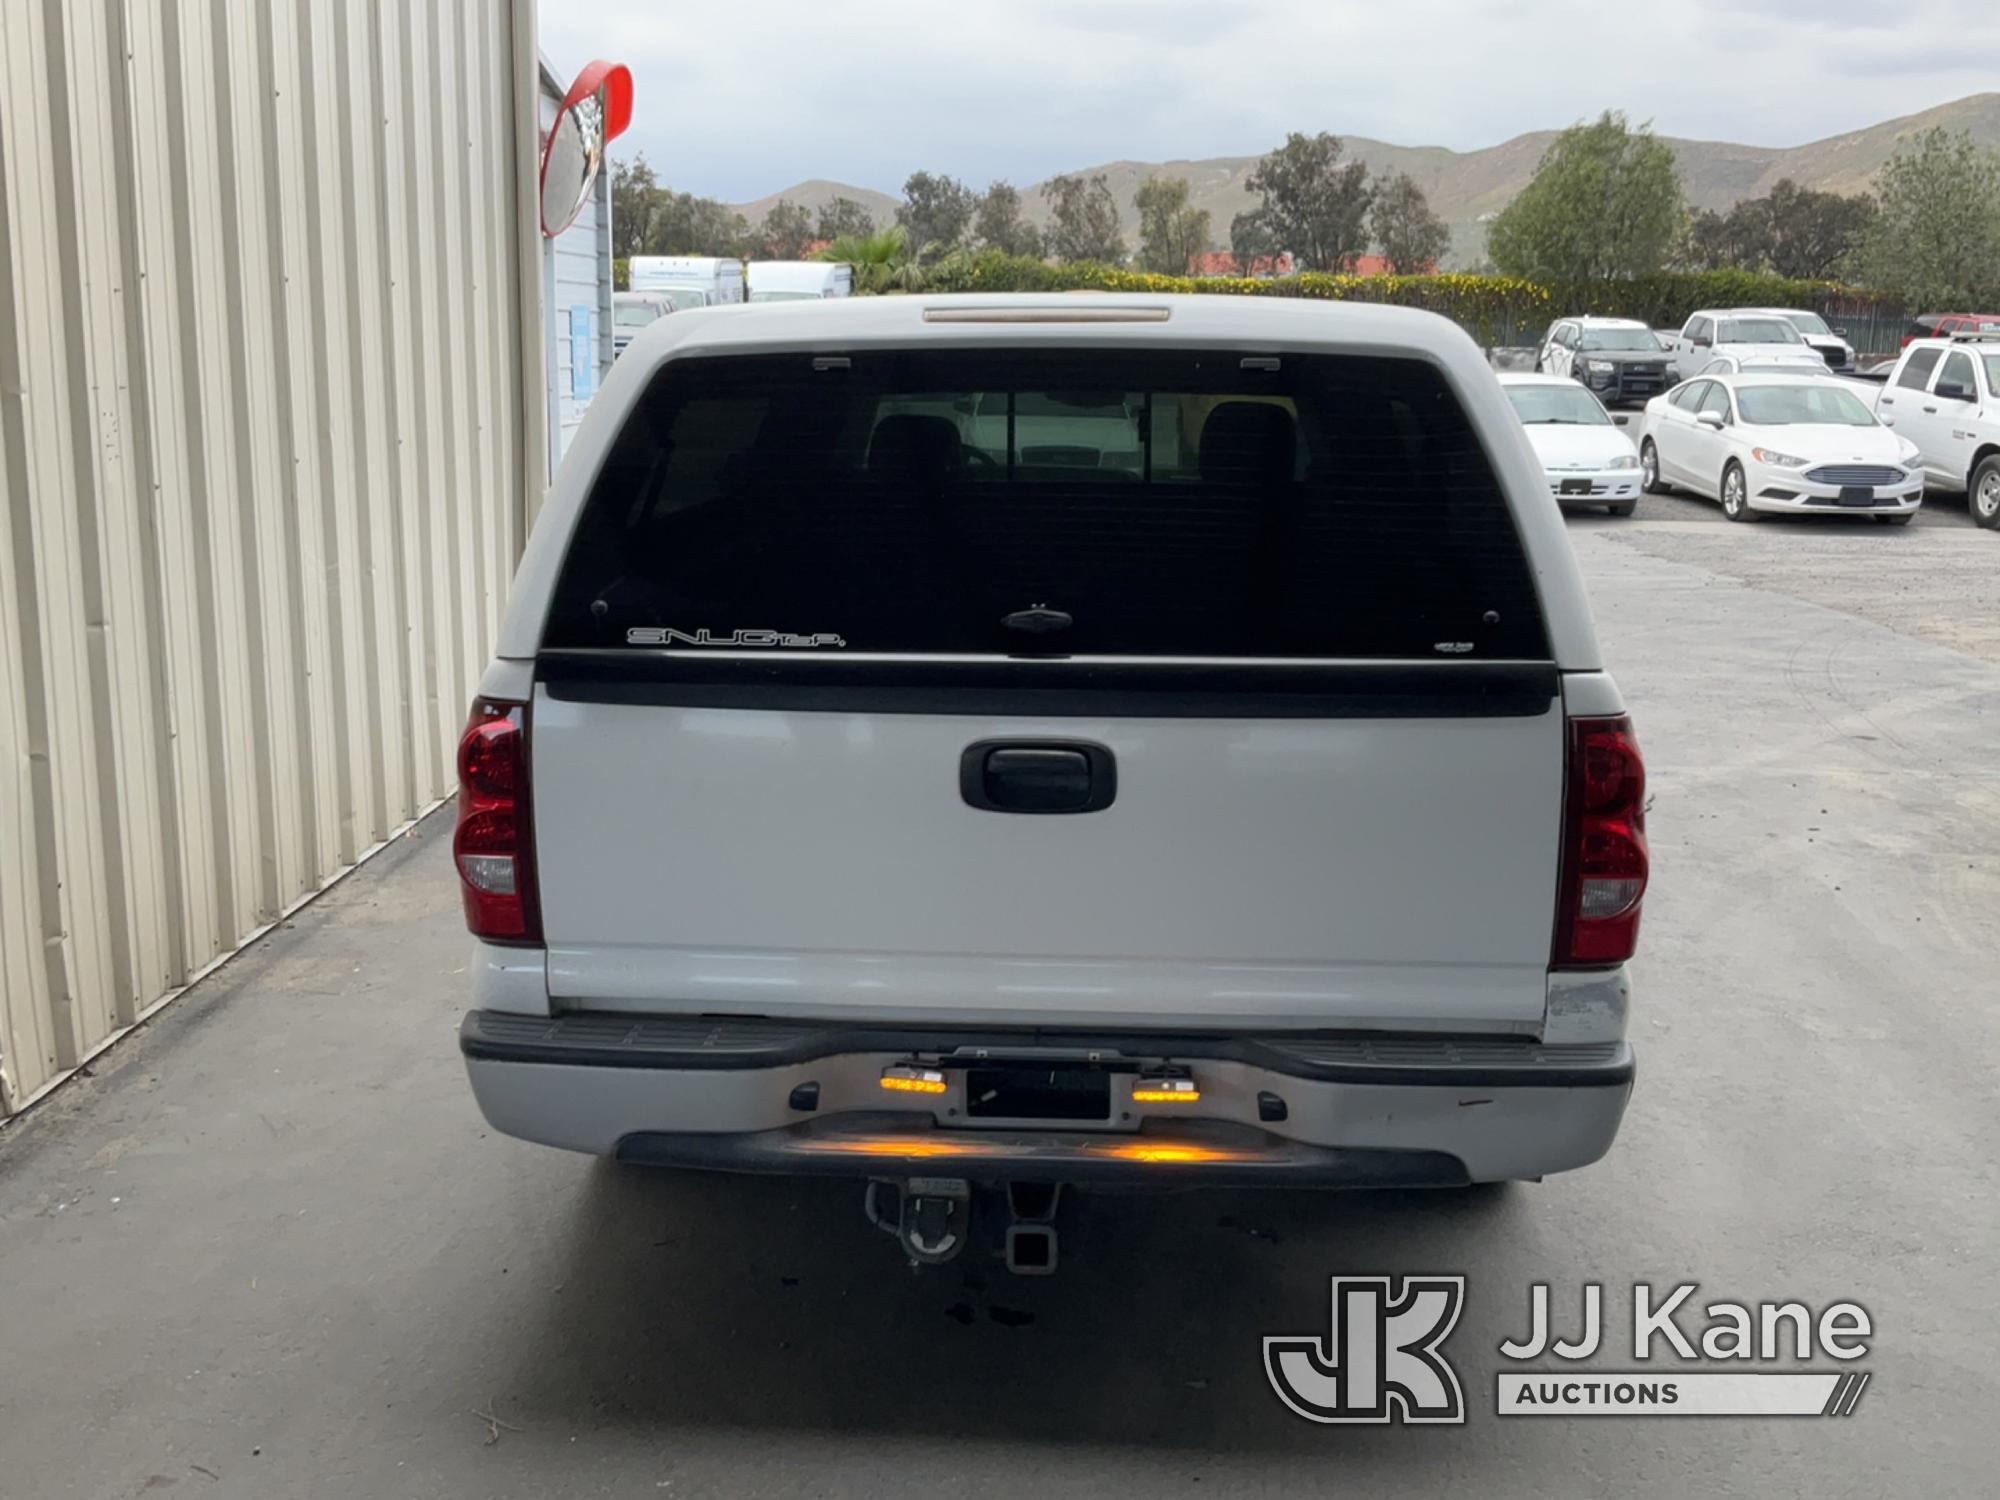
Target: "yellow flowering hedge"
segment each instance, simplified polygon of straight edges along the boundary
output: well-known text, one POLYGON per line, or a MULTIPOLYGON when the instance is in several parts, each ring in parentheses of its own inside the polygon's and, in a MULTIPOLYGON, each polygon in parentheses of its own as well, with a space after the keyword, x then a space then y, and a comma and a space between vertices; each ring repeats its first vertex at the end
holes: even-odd
POLYGON ((1635 317, 1653 326, 1679 326, 1689 313, 1703 307, 1792 306, 1826 311, 1888 306, 1880 294, 1830 283, 1795 281, 1743 271, 1667 272, 1625 280, 1558 286, 1520 278, 1462 273, 1367 277, 1314 271, 1279 279, 1189 277, 1134 271, 1097 263, 1056 264, 990 252, 946 261, 929 274, 927 289, 944 292, 1050 292, 1092 290, 1159 294, 1188 293, 1343 300, 1416 307, 1452 318, 1483 344, 1536 341, 1555 317, 1582 314, 1635 317))

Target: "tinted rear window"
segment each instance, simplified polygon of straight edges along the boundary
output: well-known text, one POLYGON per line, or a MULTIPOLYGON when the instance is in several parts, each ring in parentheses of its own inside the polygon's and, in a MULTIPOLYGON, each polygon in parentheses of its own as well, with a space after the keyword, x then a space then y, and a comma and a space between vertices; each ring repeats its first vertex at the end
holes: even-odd
POLYGON ((1792 324, 1775 319, 1741 319, 1721 321, 1717 337, 1718 342, 1729 344, 1796 344, 1804 342, 1792 324))
POLYGON ((1582 332, 1581 347, 1584 351, 1642 351, 1659 354, 1660 347, 1651 330, 1643 327, 1625 328, 1587 328, 1582 332))
POLYGON ((553 647, 745 648, 888 652, 1191 656, 1547 658, 1548 648, 1526 557, 1486 455, 1440 373, 1422 361, 1287 354, 1278 370, 1246 369, 1237 354, 1068 352, 858 352, 845 367, 817 369, 806 355, 687 359, 666 364, 636 406, 590 494, 560 576, 544 643, 553 647))

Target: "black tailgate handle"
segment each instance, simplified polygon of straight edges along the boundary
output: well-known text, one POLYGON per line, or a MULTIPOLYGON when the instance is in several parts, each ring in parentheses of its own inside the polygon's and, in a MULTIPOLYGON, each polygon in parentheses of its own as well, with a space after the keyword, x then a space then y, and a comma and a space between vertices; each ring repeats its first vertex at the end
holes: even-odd
POLYGON ((985 740, 970 745, 961 756, 960 791, 969 806, 991 811, 1033 814, 1063 814, 1093 812, 1110 806, 1116 794, 1116 764, 1108 747, 1088 742, 1060 740, 985 740))

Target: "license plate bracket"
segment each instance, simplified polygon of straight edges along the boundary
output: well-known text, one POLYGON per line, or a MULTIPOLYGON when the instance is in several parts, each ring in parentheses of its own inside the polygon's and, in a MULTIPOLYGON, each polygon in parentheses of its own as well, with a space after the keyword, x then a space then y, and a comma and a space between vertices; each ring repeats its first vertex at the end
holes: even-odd
POLYGON ((1560 496, 1588 496, 1591 492, 1591 481, 1586 478, 1581 479, 1563 479, 1559 481, 1558 491, 1560 496))
POLYGON ((1874 505, 1876 497, 1875 490, 1871 487, 1842 487, 1838 493, 1837 500, 1838 505, 1857 507, 1874 505))
POLYGON ((1070 1064, 1015 1063, 997 1062, 968 1068, 965 1074, 966 1113, 969 1118, 1040 1121, 1106 1122, 1111 1118, 1110 1075, 1100 1068, 1070 1064))

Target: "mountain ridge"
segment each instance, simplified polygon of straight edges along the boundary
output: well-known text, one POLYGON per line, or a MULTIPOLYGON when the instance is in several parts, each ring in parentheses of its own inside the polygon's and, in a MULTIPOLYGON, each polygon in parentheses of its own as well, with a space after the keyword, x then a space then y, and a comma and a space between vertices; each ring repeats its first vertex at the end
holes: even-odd
MULTIPOLYGON (((1676 150, 1690 206, 1721 211, 1746 198, 1760 196, 1785 177, 1816 190, 1852 193, 1864 190, 1900 142, 1935 126, 1968 131, 1984 145, 2000 147, 2000 92, 1985 92, 1796 146, 1770 147, 1662 136, 1676 150)), ((1403 146, 1359 136, 1342 136, 1350 156, 1365 162, 1373 174, 1407 172, 1422 186, 1436 212, 1454 226, 1454 260, 1463 262, 1483 245, 1483 222, 1506 205, 1525 186, 1557 130, 1524 132, 1496 145, 1463 152, 1440 146, 1403 146)), ((1073 175, 1104 174, 1111 183, 1130 242, 1137 221, 1134 194, 1148 175, 1187 176, 1194 207, 1210 211, 1212 241, 1226 246, 1231 218, 1256 204, 1244 181, 1260 158, 1253 155, 1150 161, 1126 159, 1080 168, 1073 175)), ((754 224, 781 198, 817 209, 839 195, 862 202, 881 224, 892 220, 898 200, 894 194, 826 179, 814 179, 734 207, 754 224)), ((1049 210, 1039 182, 1021 187, 1025 217, 1045 224, 1049 210)))

